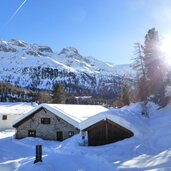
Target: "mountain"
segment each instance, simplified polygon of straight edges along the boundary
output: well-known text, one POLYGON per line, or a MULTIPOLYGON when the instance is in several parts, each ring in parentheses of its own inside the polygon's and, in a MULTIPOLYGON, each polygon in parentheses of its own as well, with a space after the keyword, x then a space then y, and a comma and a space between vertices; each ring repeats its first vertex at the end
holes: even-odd
POLYGON ((100 94, 106 96, 112 96, 117 93, 119 88, 122 83, 122 79, 126 74, 126 77, 131 78, 134 74, 130 66, 128 65, 114 65, 107 62, 103 62, 92 57, 85 57, 80 54, 76 48, 70 47, 62 49, 59 53, 55 52, 48 46, 44 46, 36 44, 29 44, 23 41, 13 39, 7 42, 2 40, 0 42, 0 81, 10 83, 19 87, 30 89, 51 90, 54 83, 58 82, 63 84, 66 92, 79 95, 91 94, 93 93, 97 95, 100 94))

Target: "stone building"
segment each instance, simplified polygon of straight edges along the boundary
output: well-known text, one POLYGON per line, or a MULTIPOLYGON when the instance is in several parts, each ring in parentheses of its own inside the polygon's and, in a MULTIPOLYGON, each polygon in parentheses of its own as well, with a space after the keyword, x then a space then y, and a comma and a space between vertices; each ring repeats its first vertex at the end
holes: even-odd
POLYGON ((42 104, 37 107, 31 111, 27 113, 14 124, 13 127, 15 127, 17 131, 16 134, 16 138, 19 139, 27 137, 39 137, 43 139, 50 140, 54 140, 61 141, 70 137, 80 132, 80 123, 90 117, 102 112, 108 111, 108 109, 98 105, 76 105, 56 104, 42 104))

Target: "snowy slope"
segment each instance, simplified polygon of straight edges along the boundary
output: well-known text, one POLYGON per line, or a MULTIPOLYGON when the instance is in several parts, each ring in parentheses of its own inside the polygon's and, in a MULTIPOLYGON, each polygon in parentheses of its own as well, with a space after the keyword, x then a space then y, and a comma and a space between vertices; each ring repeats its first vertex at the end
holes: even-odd
POLYGON ((26 138, 19 141, 10 137, 15 133, 11 131, 0 132, 0 170, 5 171, 11 171, 15 170, 20 171, 54 171, 58 170, 63 171, 112 171, 116 170, 133 171, 155 170, 156 171, 171 171, 171 131, 170 127, 171 123, 171 104, 162 109, 157 110, 157 106, 151 103, 147 106, 150 113, 149 118, 145 118, 140 115, 141 111, 141 104, 133 104, 120 109, 130 111, 122 116, 129 120, 136 127, 142 130, 141 134, 136 134, 134 137, 108 145, 92 147, 82 146, 81 138, 80 134, 73 137, 62 142, 50 141, 45 141, 38 138, 26 138), (33 164, 34 160, 35 146, 37 144, 43 144, 43 162, 41 163, 33 164))
POLYGON ((12 39, 8 42, 4 41, 0 41, 0 81, 5 81, 21 87, 32 88, 47 89, 51 89, 54 82, 61 82, 65 84, 65 86, 71 87, 71 85, 76 85, 87 88, 92 89, 96 89, 100 87, 105 86, 104 83, 113 85, 117 84, 117 78, 126 75, 129 77, 133 77, 134 73, 129 65, 115 65, 108 63, 100 61, 92 57, 84 57, 80 55, 77 49, 71 47, 65 48, 58 53, 52 51, 51 47, 34 44, 29 44, 22 41, 12 39))

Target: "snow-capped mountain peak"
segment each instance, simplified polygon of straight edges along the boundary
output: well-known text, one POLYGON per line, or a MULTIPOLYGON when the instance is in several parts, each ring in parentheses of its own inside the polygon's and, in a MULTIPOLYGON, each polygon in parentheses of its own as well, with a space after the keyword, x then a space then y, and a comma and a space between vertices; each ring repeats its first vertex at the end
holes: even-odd
POLYGON ((0 40, 0 61, 1 59, 0 68, 0 81, 9 82, 18 86, 27 88, 50 89, 55 82, 59 82, 64 84, 69 87, 72 85, 86 89, 91 89, 91 91, 94 89, 100 89, 108 84, 112 85, 116 85, 117 80, 115 79, 127 73, 128 77, 132 76, 132 70, 129 65, 114 65, 107 62, 103 62, 92 57, 85 57, 80 54, 76 48, 72 47, 63 48, 59 53, 53 51, 49 46, 45 46, 36 44, 30 44, 20 40, 13 39, 9 41, 0 40))

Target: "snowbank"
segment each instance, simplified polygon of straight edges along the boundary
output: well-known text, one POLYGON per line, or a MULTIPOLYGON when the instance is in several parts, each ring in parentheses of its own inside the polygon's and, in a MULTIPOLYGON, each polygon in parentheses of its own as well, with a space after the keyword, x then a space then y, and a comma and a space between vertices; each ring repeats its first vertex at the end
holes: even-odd
POLYGON ((13 102, 15 103, 9 102, 0 102, 0 115, 11 114, 24 114, 24 113, 29 111, 38 105, 37 103, 33 103, 21 102, 13 102))
POLYGON ((100 113, 91 117, 84 121, 80 123, 80 129, 82 130, 102 120, 104 120, 108 119, 130 130, 134 133, 134 136, 144 139, 146 137, 150 134, 151 130, 148 126, 148 119, 143 117, 142 117, 141 113, 142 111, 141 104, 139 103, 135 104, 131 104, 130 106, 126 106, 120 109, 111 109, 105 112, 100 113), (147 128, 149 133, 147 135, 147 128))
MULTIPOLYGON (((11 171, 15 170, 20 171, 28 171, 32 170, 37 171, 56 171, 57 169, 61 171, 96 171, 94 170, 103 171, 112 171, 117 170, 132 171, 148 170, 163 171, 167 171, 171 170, 171 144, 170 146, 171 138, 171 104, 162 109, 158 110, 156 105, 152 103, 148 104, 149 118, 145 118, 141 116, 141 104, 132 104, 129 106, 124 107, 119 110, 110 110, 117 116, 114 121, 123 122, 120 118, 123 117, 125 126, 133 125, 132 130, 137 131, 136 135, 128 139, 111 144, 93 147, 81 146, 81 135, 76 135, 62 142, 40 140, 40 138, 27 138, 20 140, 13 139, 12 136, 15 133, 11 131, 0 132, 0 170, 6 170, 11 171), (35 144, 43 144, 43 162, 41 163, 33 164, 35 157, 35 144)), ((113 118, 113 113, 108 115, 113 118)))

